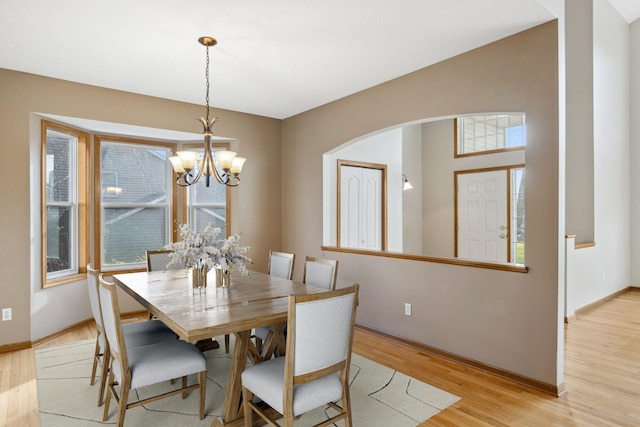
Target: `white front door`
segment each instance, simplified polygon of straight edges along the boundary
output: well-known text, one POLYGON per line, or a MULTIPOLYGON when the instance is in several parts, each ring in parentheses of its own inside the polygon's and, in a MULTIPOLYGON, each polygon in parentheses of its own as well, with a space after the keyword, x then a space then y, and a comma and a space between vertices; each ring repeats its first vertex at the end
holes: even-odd
POLYGON ((457 257, 482 261, 501 262, 507 262, 509 238, 508 203, 507 170, 457 174, 457 257))
POLYGON ((382 250, 382 170, 342 165, 340 175, 340 232, 339 241, 341 247, 377 250, 382 250))

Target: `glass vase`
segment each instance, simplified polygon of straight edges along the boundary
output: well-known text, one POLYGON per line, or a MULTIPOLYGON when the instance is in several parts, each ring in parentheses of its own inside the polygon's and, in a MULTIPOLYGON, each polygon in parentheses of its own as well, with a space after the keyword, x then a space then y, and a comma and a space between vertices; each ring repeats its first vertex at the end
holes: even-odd
POLYGON ((207 273, 208 271, 206 266, 196 266, 191 268, 191 281, 193 289, 202 288, 207 288, 207 273))
POLYGON ((216 287, 228 288, 230 285, 230 271, 217 268, 216 269, 216 287))

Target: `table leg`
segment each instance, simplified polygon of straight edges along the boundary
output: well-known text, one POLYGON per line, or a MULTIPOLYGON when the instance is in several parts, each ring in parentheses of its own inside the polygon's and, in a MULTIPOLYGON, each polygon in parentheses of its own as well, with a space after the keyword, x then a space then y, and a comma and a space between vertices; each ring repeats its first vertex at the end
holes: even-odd
POLYGON ((274 333, 276 340, 276 348, 278 357, 282 357, 285 355, 286 347, 286 342, 284 332, 285 326, 286 328, 286 323, 282 323, 280 324, 274 325, 274 333))
POLYGON ((240 407, 242 390, 241 381, 241 374, 245 370, 248 347, 251 331, 249 330, 235 333, 235 341, 232 358, 224 404, 222 412, 222 420, 216 419, 212 422, 212 427, 236 425, 241 426, 243 414, 240 407))
POLYGON ((262 357, 264 360, 268 360, 274 355, 278 357, 284 356, 286 347, 284 334, 284 330, 286 323, 282 323, 280 324, 276 324, 271 326, 269 333, 266 338, 263 346, 262 357))

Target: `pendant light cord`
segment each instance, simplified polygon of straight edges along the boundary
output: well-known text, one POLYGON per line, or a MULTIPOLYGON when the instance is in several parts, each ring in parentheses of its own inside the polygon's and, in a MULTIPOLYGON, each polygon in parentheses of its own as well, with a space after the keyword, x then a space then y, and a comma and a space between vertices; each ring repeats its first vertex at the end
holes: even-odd
POLYGON ((206 49, 206 117, 207 129, 209 126, 209 92, 210 88, 209 79, 209 47, 207 44, 206 49))

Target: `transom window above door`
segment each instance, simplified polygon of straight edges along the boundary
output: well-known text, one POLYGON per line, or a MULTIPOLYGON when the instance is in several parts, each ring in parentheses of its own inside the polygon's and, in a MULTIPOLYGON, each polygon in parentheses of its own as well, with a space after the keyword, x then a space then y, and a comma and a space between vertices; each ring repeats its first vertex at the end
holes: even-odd
POLYGON ((491 152, 504 151, 512 149, 523 149, 526 144, 526 123, 524 114, 515 113, 511 114, 494 114, 461 116, 456 118, 454 126, 456 145, 455 157, 467 155, 484 154, 491 152))

